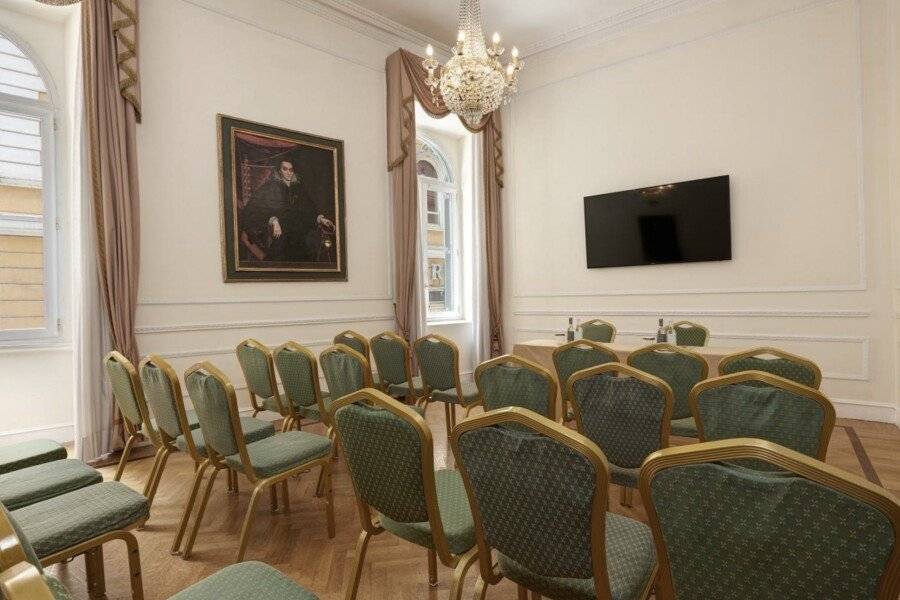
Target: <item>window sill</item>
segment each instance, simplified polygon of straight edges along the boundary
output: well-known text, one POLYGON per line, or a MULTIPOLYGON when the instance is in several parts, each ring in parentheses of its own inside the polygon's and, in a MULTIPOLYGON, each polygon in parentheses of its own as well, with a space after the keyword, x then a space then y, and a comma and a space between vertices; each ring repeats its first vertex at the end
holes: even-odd
POLYGON ((446 319, 427 321, 426 325, 430 327, 438 326, 453 325, 470 324, 473 322, 471 320, 460 318, 454 319, 446 319))

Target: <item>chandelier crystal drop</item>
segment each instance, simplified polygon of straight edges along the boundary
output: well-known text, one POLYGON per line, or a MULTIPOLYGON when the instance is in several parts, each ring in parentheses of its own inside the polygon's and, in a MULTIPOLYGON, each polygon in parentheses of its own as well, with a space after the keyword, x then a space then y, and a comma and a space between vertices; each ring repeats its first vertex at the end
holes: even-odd
POLYGON ((452 112, 456 114, 472 127, 476 127, 484 116, 492 112, 508 101, 517 90, 517 76, 524 64, 519 58, 517 48, 512 48, 510 61, 504 66, 499 60, 506 50, 500 45, 500 35, 494 32, 491 46, 487 47, 484 36, 479 0, 460 0, 457 43, 453 49, 453 55, 442 67, 434 57, 433 48, 429 45, 426 51, 428 57, 421 63, 428 73, 427 83, 431 89, 433 101, 438 104, 442 102, 452 112))

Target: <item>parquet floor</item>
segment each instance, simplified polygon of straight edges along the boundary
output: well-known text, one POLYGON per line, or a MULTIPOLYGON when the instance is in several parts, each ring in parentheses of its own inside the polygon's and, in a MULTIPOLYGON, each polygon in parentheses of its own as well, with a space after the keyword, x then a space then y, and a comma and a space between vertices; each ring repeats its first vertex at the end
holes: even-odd
MULTIPOLYGON (((270 513, 267 502, 260 502, 246 559, 268 562, 325 600, 339 600, 351 568, 359 527, 351 485, 344 461, 334 463, 334 486, 337 534, 333 540, 327 537, 323 502, 314 496, 315 475, 307 474, 291 484, 291 513, 270 513)), ((168 553, 188 490, 193 470, 191 461, 182 455, 171 455, 146 528, 138 533, 146 599, 165 599, 194 582, 233 562, 240 528, 250 493, 249 485, 242 477, 240 495, 225 495, 226 477, 218 477, 194 552, 189 562, 168 553)), ((385 533, 371 541, 359 594, 359 600, 440 600, 448 598, 451 570, 439 565, 439 585, 433 589, 427 585, 426 551, 385 533)), ((839 419, 830 444, 828 462, 886 487, 900 497, 900 430, 892 425, 839 419)), ((130 598, 123 548, 110 545, 106 551, 107 592, 110 600, 130 598)), ((435 464, 439 469, 454 462, 444 437, 443 411, 433 405, 428 412, 428 420, 435 434, 435 464)), ((52 567, 50 571, 62 579, 78 599, 87 598, 82 558, 71 563, 52 567)), ((143 459, 129 463, 123 481, 140 491, 153 459, 143 459)), ((637 495, 633 510, 619 506, 617 488, 610 488, 610 510, 639 519, 646 519, 637 495)), ((490 600, 512 600, 517 597, 515 587, 506 581, 488 591, 490 600)), ((464 598, 471 598, 477 568, 469 571, 464 598)), ((112 478, 113 467, 103 468, 105 478, 112 478)))

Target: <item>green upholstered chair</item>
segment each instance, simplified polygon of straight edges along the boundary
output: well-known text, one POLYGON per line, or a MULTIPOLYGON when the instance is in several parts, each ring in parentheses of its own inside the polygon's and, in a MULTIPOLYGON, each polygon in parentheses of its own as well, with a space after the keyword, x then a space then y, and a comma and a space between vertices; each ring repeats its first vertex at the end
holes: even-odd
POLYGON ((290 510, 287 482, 289 478, 316 467, 321 467, 325 498, 328 536, 334 538, 334 518, 330 472, 331 440, 324 436, 302 431, 285 431, 248 444, 244 441, 234 388, 225 375, 208 361, 192 366, 185 374, 185 382, 198 415, 205 442, 207 456, 213 471, 206 485, 194 524, 185 546, 184 557, 189 558, 208 501, 211 488, 219 471, 230 469, 243 474, 254 486, 241 531, 236 562, 242 562, 246 549, 249 531, 261 493, 268 488, 271 494, 272 509, 277 511, 277 485, 281 484, 283 507, 286 513, 290 510))
POLYGON ((555 421, 557 417, 556 412, 557 384, 552 374, 542 367, 532 362, 514 355, 504 355, 482 363, 476 369, 474 375, 475 382, 479 391, 480 401, 485 411, 511 406, 520 406, 555 421))
POLYGON ((588 340, 603 343, 610 343, 614 341, 616 336, 617 331, 615 325, 607 321, 600 319, 592 319, 581 324, 582 338, 588 340))
POLYGON ((425 392, 425 386, 421 377, 413 375, 412 363, 409 345, 405 339, 393 332, 387 331, 372 338, 369 342, 372 356, 382 384, 383 391, 395 398, 406 398, 409 403, 416 405, 425 392))
POLYGON ((60 460, 67 458, 67 452, 65 448, 55 441, 43 439, 36 439, 0 447, 0 474, 8 473, 20 469, 48 462, 60 460))
MULTIPOLYGON (((112 390, 115 403, 122 417, 123 424, 127 438, 113 479, 119 481, 127 464, 133 445, 142 435, 145 430, 153 445, 158 449, 159 443, 153 427, 146 410, 146 405, 137 372, 133 364, 123 355, 117 351, 112 351, 107 354, 104 360, 104 364, 112 390)), ((146 490, 149 486, 153 477, 148 477, 146 490)))
POLYGON ((675 333, 676 345, 681 346, 689 346, 698 347, 707 346, 709 339, 709 330, 705 326, 686 320, 673 323, 672 326, 675 333))
POLYGON ((253 410, 253 417, 262 411, 268 411, 280 414, 283 418, 282 431, 287 431, 296 423, 298 429, 300 421, 295 411, 293 404, 281 395, 277 382, 273 354, 267 346, 254 339, 248 339, 241 342, 236 348, 236 354, 244 376, 253 410))
POLYGON ((766 372, 791 380, 806 386, 819 389, 822 377, 821 371, 817 364, 808 359, 771 347, 761 347, 728 355, 721 359, 718 366, 719 375, 725 375, 752 370, 766 372))
MULTIPOLYGON (((196 498, 209 464, 203 434, 195 411, 186 409, 181 386, 177 375, 169 363, 159 355, 151 354, 142 361, 139 367, 141 381, 147 402, 161 443, 163 456, 159 460, 159 465, 150 488, 150 499, 155 494, 169 455, 176 450, 186 453, 194 463, 195 468, 192 486, 171 549, 171 554, 179 554, 181 543, 196 502, 196 498)), ((240 417, 240 423, 246 444, 274 435, 275 429, 271 422, 249 417, 240 417)), ((228 470, 228 493, 238 493, 237 473, 233 470, 228 470)))
POLYGON ((297 428, 300 429, 300 419, 304 418, 324 424, 330 438, 334 438, 328 410, 330 398, 323 394, 320 387, 318 363, 314 354, 306 348, 293 341, 281 345, 274 352, 274 361, 284 389, 284 400, 290 405, 297 416, 297 428))
POLYGON ((708 377, 709 364, 701 355, 681 347, 668 344, 654 344, 631 352, 627 359, 627 364, 659 378, 666 382, 674 393, 674 403, 670 434, 678 436, 697 438, 698 433, 689 402, 690 393, 694 386, 708 377))
POLYGON ((355 493, 362 530, 358 541, 352 576, 346 589, 345 600, 355 600, 370 538, 386 531, 428 550, 429 583, 433 586, 437 583, 436 561, 455 570, 449 599, 460 600, 465 573, 477 558, 472 517, 459 471, 448 469, 435 471, 432 434, 427 424, 418 412, 377 390, 370 388, 344 396, 332 405, 332 416, 348 465, 355 493))
POLYGON ((562 399, 561 408, 561 415, 564 421, 571 421, 574 417, 574 413, 570 413, 569 407, 571 403, 571 399, 568 395, 567 381, 577 371, 607 363, 618 361, 618 357, 614 351, 600 343, 587 340, 577 340, 562 345, 554 350, 552 356, 562 399))
POLYGON ((4 504, 8 509, 13 510, 101 482, 103 478, 99 471, 76 459, 66 459, 36 465, 4 474, 0 474, 0 503, 4 504))
POLYGON ((488 585, 496 584, 504 577, 519 585, 519 598, 523 600, 531 589, 533 599, 542 597, 572 600, 636 600, 648 598, 656 575, 656 556, 650 527, 637 521, 608 511, 608 464, 600 448, 586 437, 521 407, 508 407, 476 416, 458 425, 451 437, 452 450, 462 473, 474 517, 480 570, 474 598, 484 600, 488 585))
POLYGON ((332 401, 367 387, 374 387, 371 370, 367 359, 362 354, 343 344, 327 347, 320 353, 319 360, 332 401))
MULTIPOLYGON (((333 339, 333 345, 345 345, 360 353, 368 361, 372 360, 370 352, 370 344, 369 339, 357 332, 350 330, 346 330, 336 335, 333 339)), ((382 389, 380 377, 377 373, 373 373, 373 382, 375 388, 382 389)))
POLYGON ((817 459, 824 461, 835 422, 835 410, 831 402, 817 390, 771 374, 758 371, 744 371, 707 380, 694 387, 689 398, 701 441, 712 441, 725 439, 750 437, 764 439, 817 459))
POLYGON ((825 598, 895 600, 900 594, 900 506, 892 495, 870 482, 783 447, 758 439, 734 439, 669 448, 650 455, 641 470, 641 491, 653 531, 660 567, 656 596, 660 600, 695 599, 742 600, 750 598, 825 598), (733 465, 734 460, 764 462, 770 466, 762 472, 733 465))
MULTIPOLYGON (((89 486, 9 512, 0 504, 0 538, 5 542, 10 538, 3 531, 3 521, 7 522, 21 541, 30 564, 40 571, 45 567, 84 555, 88 591, 91 598, 105 597, 104 545, 113 540, 122 540, 125 544, 133 599, 143 599, 140 558, 137 540, 130 530, 141 527, 149 516, 149 507, 145 497, 122 483, 110 481, 89 486)), ((6 562, 6 542, 0 550, 0 562, 6 562)))
POLYGON ((668 446, 674 401, 672 389, 662 379, 621 363, 608 363, 577 372, 569 380, 568 385, 578 431, 598 445, 609 461, 611 482, 622 487, 621 504, 631 507, 633 489, 637 488, 639 469, 645 458, 654 451, 668 446))
POLYGON ((452 340, 437 334, 429 334, 415 341, 414 350, 426 391, 425 396, 425 407, 430 402, 444 402, 446 427, 448 435, 456 423, 456 404, 466 408, 466 416, 479 400, 478 389, 474 382, 462 382, 460 376, 458 347, 452 340))

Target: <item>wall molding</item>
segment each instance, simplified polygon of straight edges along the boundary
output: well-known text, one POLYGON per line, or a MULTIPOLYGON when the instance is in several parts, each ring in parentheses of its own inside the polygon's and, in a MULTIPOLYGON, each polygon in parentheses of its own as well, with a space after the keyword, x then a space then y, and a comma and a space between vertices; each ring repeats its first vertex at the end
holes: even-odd
POLYGON ((70 422, 65 422, 14 430, 0 431, 0 439, 4 444, 36 439, 42 438, 47 439, 51 439, 60 443, 66 443, 74 440, 74 424, 70 422))
POLYGON ((258 304, 305 303, 320 302, 324 303, 347 302, 360 302, 375 301, 393 302, 393 295, 360 296, 351 296, 347 295, 331 297, 295 297, 273 296, 249 298, 228 298, 224 297, 212 298, 194 298, 180 299, 158 298, 147 298, 138 302, 138 306, 171 306, 204 305, 247 304, 258 304))
POLYGON ((322 317, 299 319, 289 319, 194 323, 171 325, 157 325, 136 327, 136 333, 144 335, 178 332, 188 332, 263 328, 278 327, 287 327, 343 323, 352 323, 394 321, 395 317, 393 314, 377 315, 322 317))
POLYGON ((845 310, 841 309, 829 310, 757 309, 740 309, 736 310, 704 309, 689 310, 685 309, 666 308, 657 310, 641 309, 609 309, 587 310, 525 310, 513 311, 513 316, 547 316, 551 317, 614 316, 694 316, 717 317, 749 317, 804 318, 864 318, 871 317, 871 310, 845 310))
MULTIPOLYGON (((204 348, 192 350, 164 352, 156 352, 165 359, 175 359, 212 356, 235 355, 235 347, 223 347, 221 348, 204 348)), ((299 341, 298 343, 307 348, 316 348, 329 346, 333 344, 333 340, 329 339, 324 340, 306 341, 299 341)))
POLYGON ((838 418, 855 419, 888 423, 895 423, 898 414, 897 407, 889 405, 876 403, 868 401, 850 399, 828 398, 835 407, 838 418))

